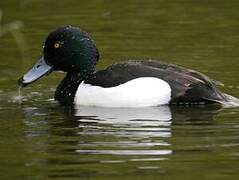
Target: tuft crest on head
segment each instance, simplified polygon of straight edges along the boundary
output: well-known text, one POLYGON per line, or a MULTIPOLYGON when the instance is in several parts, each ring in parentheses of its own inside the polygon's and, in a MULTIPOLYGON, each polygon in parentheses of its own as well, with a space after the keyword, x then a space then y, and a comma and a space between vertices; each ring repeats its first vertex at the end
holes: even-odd
POLYGON ((66 27, 61 27, 50 33, 46 39, 43 49, 43 55, 37 62, 24 76, 20 78, 18 82, 20 86, 24 87, 34 82, 39 79, 45 75, 50 73, 55 70, 58 70, 70 73, 77 73, 83 80, 89 76, 95 71, 95 67, 97 62, 99 58, 99 54, 95 44, 88 34, 77 27, 65 26, 66 27))
POLYGON ((74 71, 81 71, 91 69, 95 66, 99 58, 99 54, 95 44, 88 34, 77 27, 65 26, 66 27, 61 27, 50 33, 46 39, 44 46, 43 53, 44 58, 46 61, 46 63, 54 67, 54 70, 59 70, 67 72, 74 71))

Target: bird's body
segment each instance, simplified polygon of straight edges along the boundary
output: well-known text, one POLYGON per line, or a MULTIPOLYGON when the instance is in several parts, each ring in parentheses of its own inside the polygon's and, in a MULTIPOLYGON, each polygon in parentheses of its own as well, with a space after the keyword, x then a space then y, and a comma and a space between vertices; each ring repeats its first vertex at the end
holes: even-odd
POLYGON ((99 57, 98 51, 93 41, 88 34, 82 31, 78 28, 68 26, 58 29, 50 34, 45 42, 44 53, 44 57, 24 76, 20 80, 20 84, 26 85, 32 82, 53 70, 59 70, 67 72, 66 76, 57 88, 54 98, 62 104, 67 105, 74 104, 92 106, 123 107, 138 107, 155 106, 167 104, 203 104, 208 103, 235 104, 239 104, 239 100, 218 90, 216 86, 218 82, 212 80, 204 74, 172 64, 168 64, 155 60, 133 61, 127 61, 114 64, 103 70, 96 71, 95 67, 99 57), (36 71, 39 74, 36 76, 36 71))
POLYGON ((132 107, 155 106, 165 104, 200 104, 226 101, 226 97, 224 94, 217 90, 215 83, 206 76, 202 74, 192 70, 154 60, 143 61, 129 61, 118 63, 108 67, 107 69, 98 71, 94 73, 86 79, 78 81, 80 78, 75 74, 65 78, 57 89, 55 96, 55 98, 64 104, 71 104, 74 102, 77 104, 97 106, 126 107, 132 107), (75 88, 71 87, 75 84, 75 88), (77 78, 75 81, 73 77, 77 78), (145 97, 148 97, 147 101, 145 97))

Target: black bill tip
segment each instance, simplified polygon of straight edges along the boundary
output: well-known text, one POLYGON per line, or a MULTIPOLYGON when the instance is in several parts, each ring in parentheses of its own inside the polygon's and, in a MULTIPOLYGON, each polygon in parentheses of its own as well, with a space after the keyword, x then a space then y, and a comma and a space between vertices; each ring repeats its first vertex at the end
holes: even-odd
POLYGON ((21 78, 19 78, 17 82, 20 87, 25 87, 29 84, 31 83, 24 83, 24 80, 22 76, 21 78))

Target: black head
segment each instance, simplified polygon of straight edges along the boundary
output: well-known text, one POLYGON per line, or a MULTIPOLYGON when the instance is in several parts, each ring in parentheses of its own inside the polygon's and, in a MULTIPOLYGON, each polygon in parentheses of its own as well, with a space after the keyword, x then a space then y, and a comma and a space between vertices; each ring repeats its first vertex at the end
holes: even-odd
POLYGON ((43 57, 34 65, 32 69, 19 80, 19 84, 25 86, 35 81, 44 75, 54 70, 68 72, 79 72, 82 76, 86 76, 94 72, 96 64, 99 58, 99 54, 94 42, 87 33, 83 31, 77 27, 68 26, 64 27, 61 27, 50 33, 46 39, 43 49, 43 57))

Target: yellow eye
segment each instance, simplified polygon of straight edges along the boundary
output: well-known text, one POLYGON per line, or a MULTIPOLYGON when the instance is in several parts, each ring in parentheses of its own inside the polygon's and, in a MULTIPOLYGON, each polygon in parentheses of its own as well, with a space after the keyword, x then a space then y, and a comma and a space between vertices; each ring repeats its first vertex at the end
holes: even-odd
POLYGON ((56 49, 60 47, 60 44, 58 42, 54 44, 54 48, 56 49))

